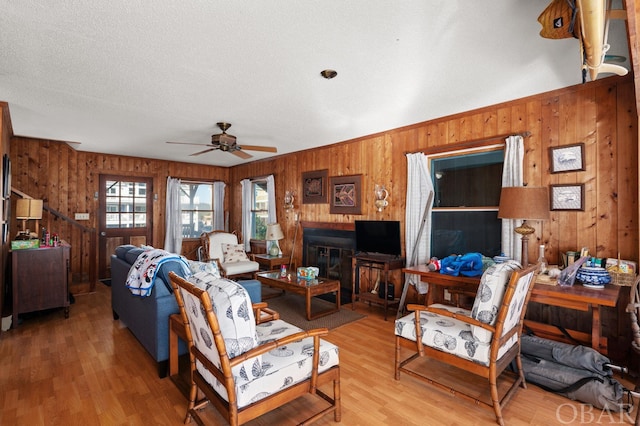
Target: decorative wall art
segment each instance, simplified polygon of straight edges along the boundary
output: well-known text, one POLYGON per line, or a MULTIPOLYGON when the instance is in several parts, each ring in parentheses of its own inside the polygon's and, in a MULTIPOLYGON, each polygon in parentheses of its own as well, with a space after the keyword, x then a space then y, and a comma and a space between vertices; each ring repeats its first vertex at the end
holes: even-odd
POLYGON ((550 210, 584 211, 584 184, 555 184, 550 186, 550 210))
POLYGON ((311 171, 302 173, 302 185, 303 191, 302 200, 303 204, 310 204, 327 203, 328 199, 328 192, 327 188, 328 182, 328 170, 311 171))
POLYGON ((575 144, 549 148, 550 158, 550 173, 558 173, 574 171, 585 171, 584 152, 585 148, 583 143, 575 144))
POLYGON ((362 205, 361 204, 361 175, 352 175, 348 176, 330 177, 330 195, 331 193, 330 210, 330 214, 361 214, 362 205))

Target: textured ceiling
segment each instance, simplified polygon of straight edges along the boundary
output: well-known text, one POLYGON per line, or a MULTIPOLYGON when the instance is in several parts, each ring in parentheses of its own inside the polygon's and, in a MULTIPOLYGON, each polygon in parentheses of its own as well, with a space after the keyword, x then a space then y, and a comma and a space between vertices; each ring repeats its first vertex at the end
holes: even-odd
MULTIPOLYGON (((188 155, 206 148, 166 144, 175 141, 208 144, 218 121, 228 121, 239 144, 276 146, 279 154, 248 151, 258 159, 342 141, 575 84, 581 83, 579 42, 574 39, 552 40, 540 38, 537 18, 549 0, 411 0, 396 2, 385 0, 328 0, 316 2, 294 0, 252 1, 70 1, 0 0, 0 101, 8 101, 15 135, 74 142, 77 150, 228 166, 248 161, 218 150, 194 157, 188 155), (318 73, 327 67, 339 71, 334 80, 324 80, 318 73)), ((628 57, 624 23, 613 22, 610 33, 611 53, 628 57)))

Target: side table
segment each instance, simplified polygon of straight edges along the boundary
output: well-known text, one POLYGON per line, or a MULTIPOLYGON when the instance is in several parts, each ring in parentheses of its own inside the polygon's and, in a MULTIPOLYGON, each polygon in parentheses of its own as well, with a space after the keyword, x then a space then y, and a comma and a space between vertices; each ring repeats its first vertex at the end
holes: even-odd
POLYGON ((286 264, 288 268, 291 258, 292 257, 286 255, 278 256, 273 256, 266 254, 253 254, 253 260, 259 264, 261 270, 268 270, 266 271, 275 270, 279 270, 282 264, 286 264))
POLYGON ((352 260, 353 277, 352 282, 352 309, 355 309, 355 301, 366 301, 369 305, 374 304, 384 307, 384 320, 387 321, 387 310, 399 306, 399 299, 392 294, 389 285, 389 275, 391 271, 402 269, 405 264, 405 258, 395 256, 362 254, 354 256, 352 260), (380 278, 380 285, 384 287, 378 291, 383 292, 384 298, 380 297, 372 292, 374 288, 374 281, 372 277, 372 270, 377 270, 380 278), (365 268, 368 272, 367 284, 362 285, 360 273, 360 268, 365 268))

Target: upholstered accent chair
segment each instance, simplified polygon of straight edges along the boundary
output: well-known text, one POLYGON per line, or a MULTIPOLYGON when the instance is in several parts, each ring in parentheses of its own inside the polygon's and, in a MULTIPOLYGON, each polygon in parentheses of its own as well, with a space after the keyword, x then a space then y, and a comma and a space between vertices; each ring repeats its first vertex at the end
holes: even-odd
POLYGON ((222 231, 212 231, 201 234, 201 245, 198 252, 199 260, 205 262, 216 262, 224 277, 232 277, 247 276, 251 278, 254 272, 259 270, 259 264, 248 257, 244 250, 243 245, 239 243, 236 233, 229 233, 222 231))
POLYGON ((185 424, 193 418, 199 424, 203 424, 198 412, 210 402, 233 426, 243 424, 306 394, 312 394, 323 400, 322 407, 302 424, 308 424, 326 414, 332 413, 336 422, 341 421, 340 378, 338 347, 322 339, 329 331, 325 328, 305 331, 279 319, 257 324, 246 290, 237 283, 224 278, 212 279, 189 277, 189 281, 171 273, 170 278, 185 327, 190 355, 191 386, 185 424), (199 394, 205 397, 199 401, 195 401, 199 394))
POLYGON ((472 310, 440 304, 428 306, 411 304, 407 307, 412 313, 396 320, 395 327, 396 344, 395 361, 395 377, 398 381, 402 372, 426 382, 459 397, 494 410, 498 425, 504 425, 502 409, 520 386, 526 388, 520 353, 520 340, 526 308, 534 283, 535 265, 522 270, 517 262, 512 261, 490 266, 482 276, 472 310), (420 357, 428 357, 489 380, 490 402, 483 401, 462 389, 454 389, 445 378, 433 379, 432 371, 410 365, 420 357), (500 399, 497 385, 498 377, 503 373, 511 385, 500 399), (407 348, 412 354, 403 358, 401 348, 407 348), (515 361, 516 371, 506 370, 515 361))

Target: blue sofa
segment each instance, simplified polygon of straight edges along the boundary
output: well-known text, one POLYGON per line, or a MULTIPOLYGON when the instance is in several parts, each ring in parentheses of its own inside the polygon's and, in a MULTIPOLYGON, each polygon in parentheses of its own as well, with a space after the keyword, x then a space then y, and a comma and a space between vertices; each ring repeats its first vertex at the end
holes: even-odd
MULTIPOLYGON (((130 268, 144 249, 131 245, 123 245, 116 248, 115 252, 111 257, 111 281, 112 297, 111 302, 114 320, 120 320, 135 336, 158 364, 158 373, 161 378, 167 376, 169 352, 169 316, 179 311, 170 283, 168 276, 171 271, 182 277, 186 277, 178 261, 167 261, 162 263, 156 274, 156 278, 151 295, 142 297, 134 295, 125 285, 130 268)), ((248 292, 253 303, 261 301, 261 292, 260 283, 256 280, 239 281, 248 292)), ((187 348, 185 342, 179 341, 179 354, 187 354, 187 348)))

